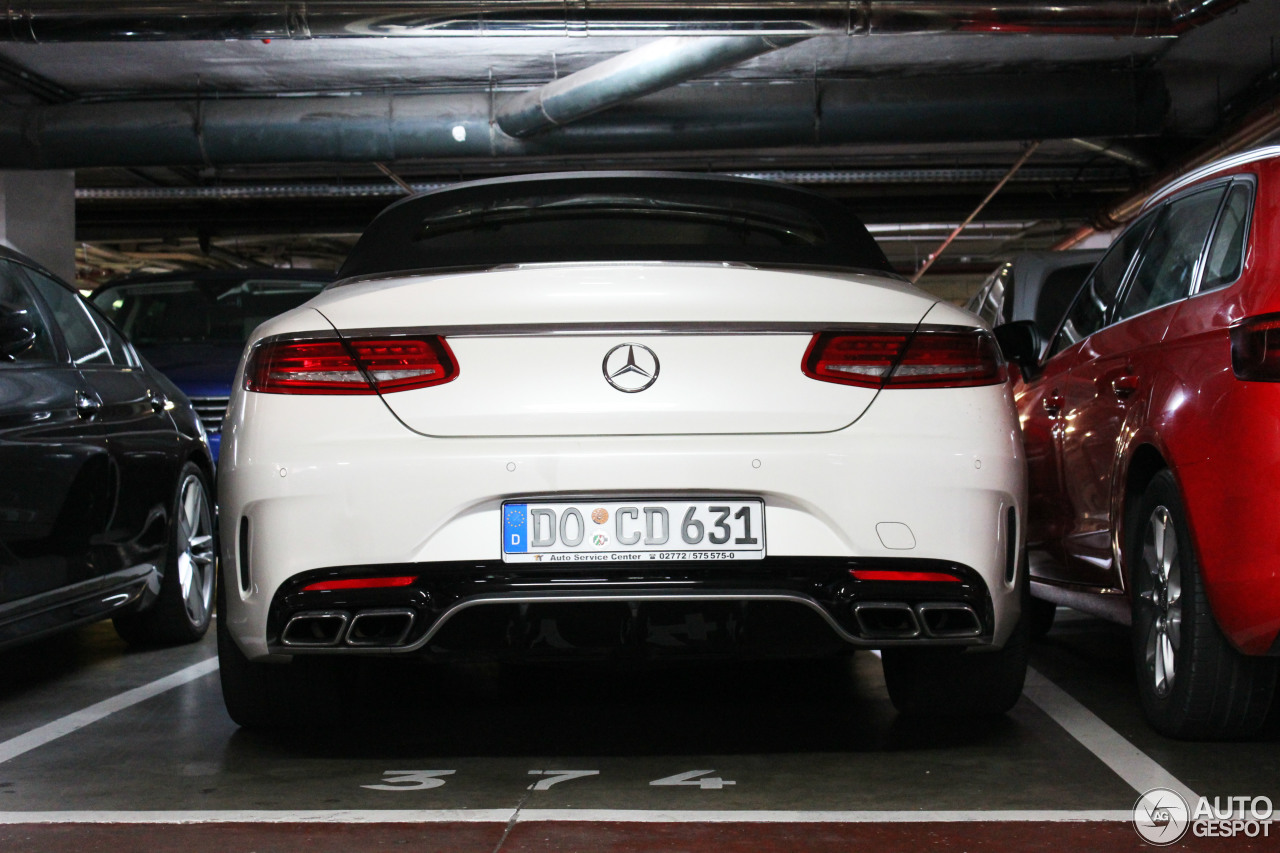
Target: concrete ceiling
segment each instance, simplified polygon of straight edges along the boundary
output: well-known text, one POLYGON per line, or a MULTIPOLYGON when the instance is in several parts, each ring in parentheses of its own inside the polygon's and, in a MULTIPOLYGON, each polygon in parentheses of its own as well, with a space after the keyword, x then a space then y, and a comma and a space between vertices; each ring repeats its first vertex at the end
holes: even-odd
MULTIPOLYGON (((790 3, 797 26, 778 22, 779 3, 684 3, 675 29, 652 14, 667 4, 611 0, 523 6, 608 14, 609 26, 495 26, 495 12, 521 3, 237 3, 261 16, 205 20, 189 13, 232 4, 160 2, 146 5, 31 0, 8 5, 7 31, 0 14, 0 168, 75 169, 78 233, 105 270, 132 251, 263 261, 334 262, 378 209, 404 192, 389 173, 417 189, 472 177, 567 168, 671 168, 752 174, 802 183, 847 200, 874 229, 897 266, 909 273, 972 211, 1034 140, 1043 142, 933 271, 980 270, 1018 250, 1050 247, 1086 226, 1107 225, 1107 212, 1216 145, 1258 144, 1274 138, 1280 82, 1280 5, 1272 0, 1068 0, 1051 5, 1020 2, 790 3), (698 65, 564 124, 519 139, 498 120, 556 80, 564 88, 673 32, 691 46, 725 34, 689 22, 721 22, 727 8, 759 7, 755 27, 773 40, 762 54, 724 66, 698 65), (351 21, 390 7, 451 15, 453 37, 418 30, 407 37, 371 37, 351 21), (829 22, 832 9, 845 15, 844 31, 829 22), (1034 6, 1032 21, 1007 17, 1034 6), (313 15, 300 29, 297 9, 313 15)), ((730 36, 754 26, 737 20, 730 36)))

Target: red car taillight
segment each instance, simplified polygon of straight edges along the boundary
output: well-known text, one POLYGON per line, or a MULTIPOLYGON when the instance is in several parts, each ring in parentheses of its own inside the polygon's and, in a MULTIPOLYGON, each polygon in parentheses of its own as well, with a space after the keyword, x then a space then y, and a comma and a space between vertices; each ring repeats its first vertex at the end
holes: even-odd
POLYGON ((912 332, 883 332, 871 330, 854 332, 826 332, 815 335, 802 362, 803 374, 819 380, 870 388, 914 387, 919 388, 968 387, 1003 383, 1007 378, 1006 366, 991 335, 982 330, 923 330, 912 332))
POLYGON ((444 383, 456 378, 459 372, 455 358, 442 336, 421 338, 363 338, 347 340, 281 340, 259 344, 251 353, 245 374, 245 390, 265 393, 335 395, 365 395, 416 389, 444 383))
POLYGON ((1232 367, 1236 377, 1243 380, 1264 381, 1280 381, 1280 314, 1271 314, 1248 319, 1230 329, 1232 367))

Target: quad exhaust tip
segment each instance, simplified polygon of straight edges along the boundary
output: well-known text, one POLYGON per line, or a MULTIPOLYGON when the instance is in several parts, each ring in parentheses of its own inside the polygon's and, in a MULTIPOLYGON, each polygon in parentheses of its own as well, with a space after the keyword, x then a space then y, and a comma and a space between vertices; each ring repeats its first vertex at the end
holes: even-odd
POLYGON ((347 630, 345 641, 347 645, 365 647, 385 647, 402 645, 407 638, 415 620, 414 611, 407 609, 360 610, 354 617, 347 630))
POLYGON ((868 639, 913 639, 922 637, 937 638, 968 638, 980 636, 982 632, 981 620, 970 605, 956 602, 921 603, 914 605, 898 602, 859 602, 852 607, 861 634, 868 639))
POLYGON ((921 603, 915 607, 926 634, 932 637, 944 638, 965 637, 978 637, 982 631, 981 620, 970 605, 961 603, 921 603))
POLYGON ((281 635, 281 641, 285 646, 306 647, 325 647, 336 646, 341 640, 350 620, 350 614, 344 611, 315 611, 297 614, 288 621, 281 635))
POLYGON ((910 605, 903 603, 877 602, 859 602, 852 607, 861 632, 866 638, 881 639, 909 639, 919 637, 922 632, 920 621, 910 605))
POLYGON ((415 612, 407 608, 361 610, 353 614, 343 611, 312 611, 296 614, 288 621, 281 635, 281 643, 285 646, 299 648, 323 648, 343 645, 366 648, 396 647, 404 644, 415 622, 415 612))

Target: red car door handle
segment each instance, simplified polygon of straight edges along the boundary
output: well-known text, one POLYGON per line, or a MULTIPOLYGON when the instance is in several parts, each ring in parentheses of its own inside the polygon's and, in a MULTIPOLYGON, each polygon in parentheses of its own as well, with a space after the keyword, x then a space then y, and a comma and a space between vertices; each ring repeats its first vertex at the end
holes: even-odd
POLYGON ((1112 386, 1113 391, 1117 398, 1123 399, 1127 398, 1138 389, 1139 381, 1138 376, 1125 374, 1113 379, 1112 386))
POLYGON ((1042 404, 1044 409, 1051 417, 1055 417, 1059 415, 1065 405, 1065 400, 1063 396, 1055 390, 1042 399, 1042 404))

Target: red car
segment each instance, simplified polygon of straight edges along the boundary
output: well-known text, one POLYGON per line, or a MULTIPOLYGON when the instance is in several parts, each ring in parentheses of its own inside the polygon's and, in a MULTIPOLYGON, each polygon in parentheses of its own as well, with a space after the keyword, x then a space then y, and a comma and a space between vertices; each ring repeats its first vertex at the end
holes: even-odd
POLYGON ((1259 729, 1273 700, 1280 658, 1280 146, 1227 158, 1178 180, 1157 192, 1091 272, 1040 359, 1029 343, 1010 355, 1024 367, 1025 383, 1016 392, 1029 469, 1028 555, 1032 574, 1032 629, 1047 630, 1057 603, 1132 625, 1132 644, 1143 710, 1155 729, 1173 737, 1243 737, 1259 729))

